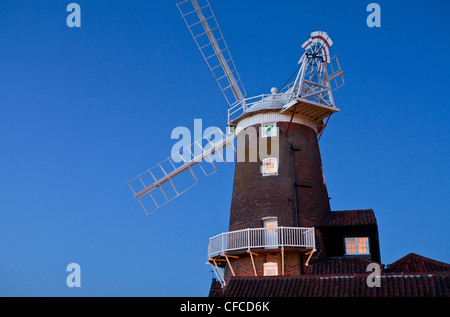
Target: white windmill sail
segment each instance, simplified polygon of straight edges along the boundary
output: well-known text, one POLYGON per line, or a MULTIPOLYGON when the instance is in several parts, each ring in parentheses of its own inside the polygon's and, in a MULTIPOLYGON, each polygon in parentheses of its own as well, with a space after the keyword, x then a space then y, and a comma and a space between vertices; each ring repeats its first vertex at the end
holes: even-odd
POLYGON ((245 98, 246 93, 224 38, 208 0, 187 0, 177 4, 183 18, 205 60, 227 101, 230 106, 241 101, 245 98))
MULTIPOLYGON (((234 147, 235 134, 227 135, 219 129, 207 136, 194 142, 190 147, 186 147, 175 153, 170 157, 132 179, 128 183, 135 197, 148 215, 157 210, 195 185, 199 182, 195 170, 200 170, 207 176, 217 171, 213 158, 219 156, 219 161, 225 163, 225 159, 221 155, 224 149, 230 145, 234 147), (214 141, 209 140, 211 135, 216 135, 214 141)), ((213 12, 207 0, 187 0, 177 4, 183 18, 216 81, 230 106, 243 101, 246 94, 233 60, 213 12)))
POLYGON ((213 162, 226 162, 225 154, 223 150, 230 145, 235 149, 233 143, 235 138, 235 134, 228 135, 218 129, 196 141, 191 145, 173 153, 170 157, 127 182, 137 200, 138 200, 145 212, 149 215, 174 199, 178 197, 199 182, 195 172, 195 166, 207 176, 209 176, 218 170, 213 162))

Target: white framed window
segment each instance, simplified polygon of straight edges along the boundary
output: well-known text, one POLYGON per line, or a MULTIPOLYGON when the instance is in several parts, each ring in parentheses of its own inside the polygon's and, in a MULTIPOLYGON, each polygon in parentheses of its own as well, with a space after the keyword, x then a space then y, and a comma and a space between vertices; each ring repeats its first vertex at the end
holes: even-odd
POLYGON ((277 217, 264 217, 266 218, 262 218, 263 222, 264 229, 265 228, 274 228, 278 227, 278 224, 277 217))
POLYGON ((345 245, 346 253, 347 255, 364 254, 370 254, 369 249, 369 241, 368 237, 346 237, 345 240, 345 245))
POLYGON ((278 163, 277 158, 267 158, 263 160, 263 164, 261 170, 263 176, 278 175, 278 163))
POLYGON ((264 276, 277 276, 278 274, 278 266, 276 262, 268 262, 263 264, 264 270, 264 276))
POLYGON ((262 134, 261 132, 262 137, 272 137, 277 136, 277 132, 278 128, 277 129, 276 123, 265 123, 263 124, 262 125, 262 134))

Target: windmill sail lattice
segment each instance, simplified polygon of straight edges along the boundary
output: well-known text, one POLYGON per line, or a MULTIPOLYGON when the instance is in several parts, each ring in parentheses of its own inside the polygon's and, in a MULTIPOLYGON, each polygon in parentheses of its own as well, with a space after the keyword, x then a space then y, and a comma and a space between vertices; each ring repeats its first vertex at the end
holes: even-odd
POLYGON ((241 80, 222 33, 208 1, 187 0, 177 4, 184 20, 205 60, 227 101, 230 106, 236 102, 243 100, 246 94, 241 80))
POLYGON ((174 152, 171 156, 139 175, 129 181, 128 184, 147 215, 149 215, 174 199, 178 197, 199 182, 195 170, 196 166, 205 176, 209 176, 218 170, 214 162, 221 162, 225 163, 224 149, 230 145, 235 149, 233 143, 236 135, 228 135, 218 129, 196 141, 191 145, 174 152))

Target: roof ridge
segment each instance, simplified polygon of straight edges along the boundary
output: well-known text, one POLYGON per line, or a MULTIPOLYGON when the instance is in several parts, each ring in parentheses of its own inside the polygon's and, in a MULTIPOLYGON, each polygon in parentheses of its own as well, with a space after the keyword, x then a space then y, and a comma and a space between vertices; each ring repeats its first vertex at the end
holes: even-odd
POLYGON ((373 209, 354 209, 356 210, 351 210, 331 211, 328 216, 320 221, 316 226, 320 227, 331 226, 337 226, 369 225, 376 225, 377 221, 373 209))
POLYGON ((448 266, 450 269, 450 264, 432 259, 412 252, 408 254, 399 259, 392 263, 387 266, 391 267, 394 266, 407 260, 412 258, 416 258, 433 263, 445 266, 448 266))
POLYGON ((391 297, 450 297, 450 291, 448 287, 450 281, 450 271, 438 272, 420 272, 380 272, 381 284, 376 287, 369 286, 367 282, 370 272, 348 273, 336 273, 275 276, 232 276, 228 284, 219 295, 225 297, 274 297, 278 296, 289 297, 391 297))
POLYGON ((373 209, 371 208, 368 208, 364 209, 357 209, 345 210, 341 210, 331 211, 331 213, 349 212, 362 211, 372 211, 373 213, 373 209))
MULTIPOLYGON (((351 273, 329 274, 310 274, 296 275, 274 276, 232 276, 230 280, 237 280, 235 279, 246 280, 244 279, 253 280, 277 280, 284 279, 286 280, 291 279, 316 278, 334 278, 362 277, 366 277, 371 273, 369 272, 365 273, 351 273)), ((389 273, 382 272, 379 277, 423 277, 442 276, 446 276, 450 275, 450 272, 417 272, 397 273, 387 272, 389 273)))

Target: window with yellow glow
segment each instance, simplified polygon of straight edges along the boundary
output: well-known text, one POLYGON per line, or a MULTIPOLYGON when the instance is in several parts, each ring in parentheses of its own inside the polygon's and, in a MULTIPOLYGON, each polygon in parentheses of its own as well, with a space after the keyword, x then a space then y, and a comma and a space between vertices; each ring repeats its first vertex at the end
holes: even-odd
POLYGON ((278 174, 278 163, 276 158, 268 158, 263 160, 262 172, 263 176, 276 175, 278 174))
POLYGON ((368 238, 366 237, 353 237, 351 238, 345 238, 345 242, 346 254, 369 254, 368 238))
POLYGON ((263 224, 265 229, 266 227, 266 233, 275 233, 276 231, 277 230, 272 228, 278 228, 278 222, 276 217, 266 217, 264 218, 263 219, 263 224))
POLYGON ((276 232, 274 231, 276 230, 271 228, 276 228, 277 226, 277 222, 275 221, 269 221, 271 222, 266 222, 265 227, 267 228, 266 232, 271 233, 276 232))
POLYGON ((273 262, 268 262, 263 264, 264 268, 264 276, 274 276, 278 275, 278 268, 277 263, 273 262))

